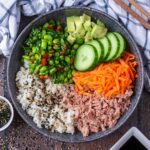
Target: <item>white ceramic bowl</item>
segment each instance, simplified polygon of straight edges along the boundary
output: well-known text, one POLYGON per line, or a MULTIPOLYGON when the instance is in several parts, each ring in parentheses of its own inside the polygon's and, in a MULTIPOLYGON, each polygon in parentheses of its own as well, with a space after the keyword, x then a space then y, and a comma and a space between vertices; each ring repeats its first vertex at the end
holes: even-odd
POLYGON ((10 104, 9 100, 2 96, 0 96, 0 100, 2 100, 6 102, 9 106, 11 114, 9 121, 2 127, 0 128, 0 132, 5 130, 5 129, 9 127, 13 120, 14 116, 14 110, 11 103, 10 104))

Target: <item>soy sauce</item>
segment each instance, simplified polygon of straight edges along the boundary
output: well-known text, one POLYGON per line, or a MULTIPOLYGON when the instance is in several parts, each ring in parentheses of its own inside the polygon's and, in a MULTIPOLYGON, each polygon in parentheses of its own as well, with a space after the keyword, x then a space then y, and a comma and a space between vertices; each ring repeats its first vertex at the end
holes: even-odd
POLYGON ((133 136, 118 150, 148 150, 140 141, 133 136))

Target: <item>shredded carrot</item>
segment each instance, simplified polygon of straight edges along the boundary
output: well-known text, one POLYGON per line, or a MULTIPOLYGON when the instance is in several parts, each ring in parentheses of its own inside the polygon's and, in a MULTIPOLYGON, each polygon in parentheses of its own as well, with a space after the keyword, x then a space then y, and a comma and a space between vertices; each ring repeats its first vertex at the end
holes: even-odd
POLYGON ((135 55, 130 53, 126 51, 120 58, 114 61, 106 63, 102 63, 93 69, 93 70, 85 72, 76 72, 73 74, 73 78, 75 85, 75 89, 77 93, 85 95, 92 95, 92 92, 100 95, 104 95, 108 97, 110 97, 114 96, 118 94, 123 94, 127 88, 128 89, 133 88, 133 83, 137 75, 135 67, 137 66, 137 62, 135 60, 135 55))

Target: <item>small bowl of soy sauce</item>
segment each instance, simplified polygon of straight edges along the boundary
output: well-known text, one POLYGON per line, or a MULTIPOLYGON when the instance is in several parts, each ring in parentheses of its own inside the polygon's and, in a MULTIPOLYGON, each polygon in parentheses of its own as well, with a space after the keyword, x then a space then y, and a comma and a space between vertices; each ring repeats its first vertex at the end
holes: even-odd
POLYGON ((133 127, 127 131, 114 145, 109 149, 111 150, 150 150, 150 141, 146 138, 142 132, 135 127, 133 127))
POLYGON ((2 96, 0 96, 0 132, 3 131, 9 127, 13 120, 14 116, 14 110, 11 103, 10 104, 9 100, 2 96))

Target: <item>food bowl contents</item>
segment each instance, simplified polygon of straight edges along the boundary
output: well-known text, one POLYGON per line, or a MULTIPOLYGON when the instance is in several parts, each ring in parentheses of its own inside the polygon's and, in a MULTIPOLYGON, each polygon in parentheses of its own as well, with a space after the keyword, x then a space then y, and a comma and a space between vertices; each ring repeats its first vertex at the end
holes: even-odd
POLYGON ((110 98, 107 97, 94 94, 91 96, 80 95, 75 92, 74 87, 71 87, 67 92, 63 99, 62 104, 65 108, 70 108, 75 111, 74 112, 74 124, 83 135, 83 136, 87 136, 91 133, 94 132, 103 131, 114 126, 117 122, 117 121, 123 113, 127 110, 130 103, 130 98, 132 94, 132 90, 128 90, 123 94, 119 94, 110 98))
POLYGON ((79 71, 85 71, 90 70, 102 62, 106 62, 110 61, 115 60, 119 57, 120 57, 123 52, 125 48, 125 43, 124 39, 121 34, 114 32, 110 33, 108 33, 105 37, 100 39, 94 40, 91 41, 86 43, 79 47, 76 53, 75 58, 74 65, 76 70, 77 69, 79 71))
POLYGON ((23 46, 24 55, 22 57, 23 64, 22 65, 16 76, 16 85, 18 89, 17 99, 29 116, 31 116, 39 128, 46 128, 52 132, 69 133, 74 134, 76 127, 84 136, 88 136, 90 133, 103 131, 114 126, 122 115, 128 108, 131 102, 131 97, 133 93, 134 82, 137 77, 136 69, 137 63, 134 54, 133 54, 126 50, 126 42, 124 37, 118 32, 109 32, 103 23, 99 20, 94 20, 89 16, 85 14, 81 16, 71 16, 66 18, 66 26, 57 20, 49 20, 43 25, 33 28, 30 33, 23 46))
POLYGON ((81 15, 83 16, 73 16, 67 17, 67 32, 69 35, 67 37, 68 42, 71 44, 76 43, 76 42, 80 44, 81 43, 90 41, 97 38, 101 38, 105 36, 107 32, 107 29, 103 23, 99 20, 96 21, 96 23, 91 20, 91 17, 85 14, 81 15))
POLYGON ((1 99, 0 100, 0 128, 1 128, 5 125, 6 125, 9 120, 10 120, 11 114, 10 108, 9 104, 5 101, 1 99))
POLYGON ((137 64, 137 63, 135 60, 135 56, 132 54, 128 52, 124 52, 124 53, 120 58, 115 61, 112 61, 107 63, 103 63, 94 68, 93 70, 84 72, 75 72, 73 76, 73 78, 75 85, 75 89, 79 94, 92 95, 95 91, 97 94, 101 94, 106 96, 109 97, 120 94, 124 94, 127 89, 131 89, 133 87, 133 83, 135 79, 137 76, 135 68, 137 64))
POLYGON ((74 111, 70 109, 66 109, 60 105, 60 101, 65 93, 66 91, 66 86, 70 86, 68 85, 55 84, 51 81, 50 77, 44 81, 41 80, 34 75, 29 73, 29 69, 22 67, 21 66, 21 70, 17 73, 16 82, 19 92, 17 98, 18 100, 21 104, 23 109, 32 117, 33 117, 33 120, 37 125, 40 128, 44 127, 52 131, 56 131, 61 133, 65 132, 70 133, 74 133, 74 129, 73 120, 74 111))
POLYGON ((40 79, 45 79, 49 76, 53 77, 55 83, 72 83, 72 73, 74 70, 73 59, 77 49, 79 45, 78 44, 74 44, 73 49, 67 40, 67 35, 59 21, 55 21, 51 20, 47 22, 42 26, 37 27, 33 28, 31 32, 25 42, 23 48, 25 54, 23 56, 23 60, 27 60, 25 61, 27 62, 29 67, 30 73, 36 74, 40 79))

